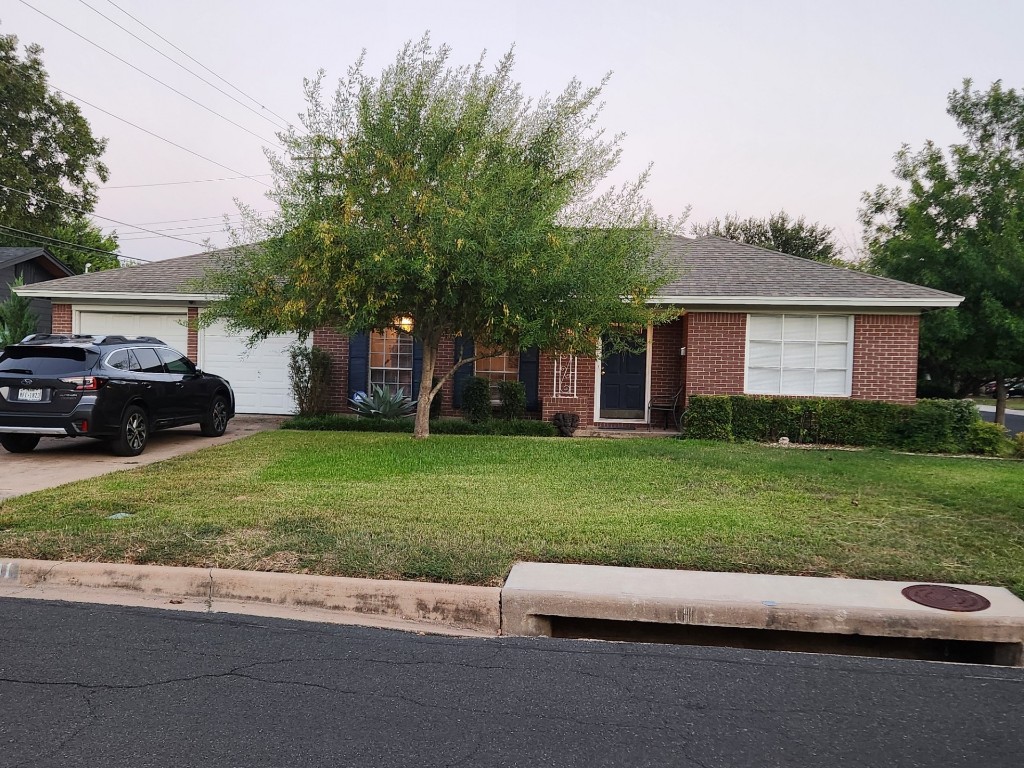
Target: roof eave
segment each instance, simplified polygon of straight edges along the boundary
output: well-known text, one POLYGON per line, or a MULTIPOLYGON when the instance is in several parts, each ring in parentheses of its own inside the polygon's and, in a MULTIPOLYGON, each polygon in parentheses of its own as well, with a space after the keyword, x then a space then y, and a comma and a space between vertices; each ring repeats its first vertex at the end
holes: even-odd
POLYGON ((225 298, 220 295, 192 293, 170 292, 148 292, 128 291, 118 292, 87 290, 76 291, 47 289, 45 283, 20 287, 14 290, 18 295, 33 298, 42 298, 76 300, 152 301, 197 301, 208 302, 225 298))
POLYGON ((718 306, 803 306, 830 307, 856 309, 875 308, 928 308, 957 307, 963 301, 963 297, 952 295, 923 298, 864 297, 806 296, 791 297, 783 296, 751 296, 747 295, 723 296, 676 295, 678 296, 655 296, 647 303, 656 304, 718 306))

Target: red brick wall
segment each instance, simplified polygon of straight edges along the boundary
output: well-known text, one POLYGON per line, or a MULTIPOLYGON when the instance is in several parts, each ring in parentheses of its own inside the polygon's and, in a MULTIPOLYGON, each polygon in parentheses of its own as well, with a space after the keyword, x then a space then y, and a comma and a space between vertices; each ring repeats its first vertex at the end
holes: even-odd
POLYGON ((330 395, 328 407, 331 412, 343 412, 348 410, 348 374, 349 346, 347 337, 342 335, 331 329, 321 328, 313 331, 312 344, 326 351, 332 358, 330 395))
POLYGON ((673 321, 654 327, 653 332, 651 372, 651 401, 665 402, 670 401, 677 391, 682 381, 684 359, 680 354, 680 348, 685 345, 684 338, 684 326, 683 317, 673 321))
POLYGON ((72 310, 70 304, 60 304, 54 303, 52 306, 52 333, 57 334, 72 334, 72 310))
POLYGON ((541 418, 550 421, 558 412, 576 413, 580 418, 580 427, 592 426, 594 422, 595 367, 598 363, 593 357, 577 357, 576 388, 576 397, 555 397, 554 379, 556 356, 542 352, 539 356, 539 372, 538 393, 541 403, 541 418))
POLYGON ((743 394, 747 313, 725 312, 693 312, 686 315, 685 345, 687 349, 685 364, 686 397, 702 394, 743 394))
POLYGON ((853 399, 880 400, 911 404, 915 402, 918 354, 919 315, 856 315, 854 319, 854 338, 852 388, 853 399))

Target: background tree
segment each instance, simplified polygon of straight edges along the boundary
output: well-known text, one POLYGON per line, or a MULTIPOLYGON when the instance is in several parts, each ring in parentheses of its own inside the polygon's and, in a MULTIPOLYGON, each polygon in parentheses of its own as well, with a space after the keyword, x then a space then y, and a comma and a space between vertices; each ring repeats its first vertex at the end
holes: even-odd
POLYGON ((734 214, 728 215, 723 219, 716 218, 702 224, 691 225, 691 234, 696 237, 717 236, 837 266, 851 266, 840 258, 841 250, 834 241, 833 229, 816 223, 808 224, 803 216, 794 221, 784 210, 765 218, 751 217, 741 220, 734 214))
POLYGON ((510 51, 488 72, 482 57, 474 67, 450 67, 448 47, 433 48, 426 38, 406 45, 378 79, 365 75, 361 58, 341 82, 330 106, 321 97, 322 75, 306 85, 309 108, 303 122, 309 134, 282 134, 288 153, 271 159, 280 214, 266 221, 249 215, 245 236, 259 247, 244 247, 208 281, 209 292, 226 296, 205 318, 224 317, 236 328, 249 329, 254 340, 270 334, 332 326, 347 334, 394 328, 400 317, 409 317, 423 351, 415 436, 429 434, 429 405, 452 371, 432 381, 442 337, 472 336, 478 349, 513 352, 530 347, 592 355, 601 336, 612 350, 636 344, 638 330, 665 316, 645 303, 668 276, 653 257, 662 234, 673 224, 659 219, 641 195, 647 174, 631 184, 597 194, 596 186, 618 162, 621 136, 608 138, 596 125, 602 86, 587 88, 573 80, 558 97, 528 100, 512 77, 514 58, 510 51))
MULTIPOLYGON (((30 300, 16 295, 12 292, 8 299, 0 304, 0 348, 20 341, 27 336, 36 332, 38 318, 31 308, 30 300)), ((18 277, 9 287, 16 288, 24 284, 23 278, 18 277)))
POLYGON ((90 272, 121 267, 121 263, 115 252, 119 246, 116 232, 107 235, 87 216, 76 216, 69 219, 55 228, 50 236, 85 248, 77 248, 52 244, 46 246, 49 251, 66 263, 77 273, 84 273, 87 264, 90 272), (107 253, 96 253, 103 250, 107 253))
MULTIPOLYGON (((0 34, 0 186, 0 226, 109 250, 114 248, 82 214, 93 211, 96 203, 97 184, 108 180, 108 170, 100 160, 106 146, 106 140, 95 138, 76 104, 49 90, 39 45, 27 45, 24 58, 19 57, 17 37, 0 34)), ((61 249, 60 257, 80 270, 90 260, 96 269, 118 266, 116 258, 97 257, 80 260, 66 249, 61 249)), ((0 229, 0 236, 7 245, 38 245, 42 242, 0 229)))
POLYGON ((921 370, 962 395, 974 393, 982 382, 997 381, 997 422, 1004 423, 1005 378, 1024 375, 1024 93, 1004 88, 998 80, 985 92, 973 90, 971 80, 964 80, 962 88, 949 94, 947 111, 964 134, 964 140, 944 152, 930 141, 917 153, 905 145, 897 154, 894 175, 904 184, 863 194, 861 214, 870 268, 877 273, 965 296, 961 307, 928 313, 921 320, 921 370))

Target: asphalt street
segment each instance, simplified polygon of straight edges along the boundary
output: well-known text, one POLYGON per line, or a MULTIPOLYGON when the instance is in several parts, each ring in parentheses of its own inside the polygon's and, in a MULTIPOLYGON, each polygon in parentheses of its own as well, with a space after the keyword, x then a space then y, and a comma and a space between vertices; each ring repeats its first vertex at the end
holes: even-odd
POLYGON ((686 647, 541 639, 456 639, 361 628, 203 614, 8 599, 0 601, 0 766, 49 766, 298 767, 307 766, 775 766, 1019 766, 1024 749, 1024 670, 962 665, 686 647))

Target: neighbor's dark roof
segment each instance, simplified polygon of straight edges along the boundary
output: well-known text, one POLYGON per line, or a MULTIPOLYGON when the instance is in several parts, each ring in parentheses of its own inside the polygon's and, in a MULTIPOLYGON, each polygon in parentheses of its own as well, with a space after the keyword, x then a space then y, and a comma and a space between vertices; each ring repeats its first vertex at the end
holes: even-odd
POLYGON ((35 259, 41 259, 46 269, 55 276, 70 275, 73 270, 43 247, 0 247, 0 269, 35 259))
POLYGON ((793 256, 760 247, 743 244, 720 237, 688 238, 673 235, 664 254, 665 263, 681 275, 659 291, 661 296, 718 299, 734 297, 794 299, 798 298, 910 300, 914 301, 947 300, 960 297, 941 291, 793 256))
MULTIPOLYGON (((906 300, 918 306, 933 300, 943 304, 956 297, 941 291, 825 264, 717 237, 695 239, 672 236, 663 255, 665 262, 680 275, 658 293, 665 298, 682 298, 699 305, 701 299, 719 303, 727 299, 778 298, 783 305, 788 300, 818 298, 830 300, 853 299, 880 300, 889 305, 895 301, 906 300)), ((92 293, 99 295, 115 293, 144 294, 196 294, 194 282, 231 252, 227 249, 171 259, 153 263, 75 276, 48 282, 37 288, 49 295, 92 293)))

